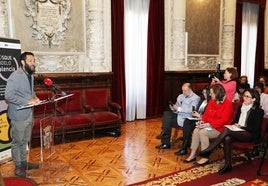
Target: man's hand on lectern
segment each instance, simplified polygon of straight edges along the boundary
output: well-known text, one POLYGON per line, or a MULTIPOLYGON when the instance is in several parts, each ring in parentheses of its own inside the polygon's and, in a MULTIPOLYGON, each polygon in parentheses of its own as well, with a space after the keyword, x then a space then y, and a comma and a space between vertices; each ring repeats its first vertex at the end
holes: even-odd
POLYGON ((35 98, 31 98, 28 102, 28 104, 36 104, 40 102, 40 99, 36 97, 35 98))

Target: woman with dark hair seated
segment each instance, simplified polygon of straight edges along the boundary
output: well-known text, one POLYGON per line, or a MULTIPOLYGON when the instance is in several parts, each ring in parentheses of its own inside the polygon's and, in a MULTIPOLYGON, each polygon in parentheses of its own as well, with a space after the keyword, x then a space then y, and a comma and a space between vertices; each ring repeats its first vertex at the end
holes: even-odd
POLYGON ((258 143, 261 139, 261 126, 263 119, 264 111, 260 107, 260 97, 257 91, 253 89, 250 89, 245 92, 243 97, 244 101, 242 105, 238 110, 236 117, 234 121, 234 124, 229 127, 226 127, 224 130, 210 146, 204 150, 200 151, 199 154, 200 156, 208 158, 212 151, 214 149, 221 143, 223 143, 224 154, 225 162, 224 166, 217 173, 222 174, 232 171, 231 158, 231 148, 232 142, 236 141, 241 142, 254 142, 258 143))

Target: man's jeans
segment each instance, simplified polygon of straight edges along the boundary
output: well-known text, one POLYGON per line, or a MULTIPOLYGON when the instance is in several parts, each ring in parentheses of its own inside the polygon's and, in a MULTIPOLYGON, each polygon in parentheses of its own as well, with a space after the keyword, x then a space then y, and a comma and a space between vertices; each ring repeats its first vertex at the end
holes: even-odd
POLYGON ((26 153, 27 155, 26 149, 27 145, 30 140, 33 121, 32 115, 30 115, 28 119, 24 121, 21 121, 11 120, 11 130, 12 138, 11 151, 13 160, 16 167, 22 167, 21 162, 26 162, 27 160, 26 153))

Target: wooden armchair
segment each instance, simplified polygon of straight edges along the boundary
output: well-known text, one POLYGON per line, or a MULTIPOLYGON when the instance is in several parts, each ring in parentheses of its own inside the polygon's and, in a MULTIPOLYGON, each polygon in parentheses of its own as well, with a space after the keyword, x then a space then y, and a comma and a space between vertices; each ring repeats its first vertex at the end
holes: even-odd
POLYGON ((111 135, 116 136, 120 136, 121 134, 121 125, 122 121, 121 114, 121 106, 117 103, 111 101, 110 96, 110 89, 108 88, 97 88, 93 89, 86 89, 84 93, 84 106, 87 112, 91 112, 93 115, 92 120, 93 118, 92 132, 93 138, 96 130, 99 130, 104 129, 109 130, 111 135))

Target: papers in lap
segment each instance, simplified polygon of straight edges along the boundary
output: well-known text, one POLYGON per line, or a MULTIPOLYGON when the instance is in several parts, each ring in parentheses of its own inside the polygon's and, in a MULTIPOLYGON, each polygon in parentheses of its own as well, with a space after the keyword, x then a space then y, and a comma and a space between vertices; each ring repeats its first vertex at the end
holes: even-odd
POLYGON ((225 127, 233 131, 246 131, 244 129, 240 128, 235 125, 225 125, 225 127))

